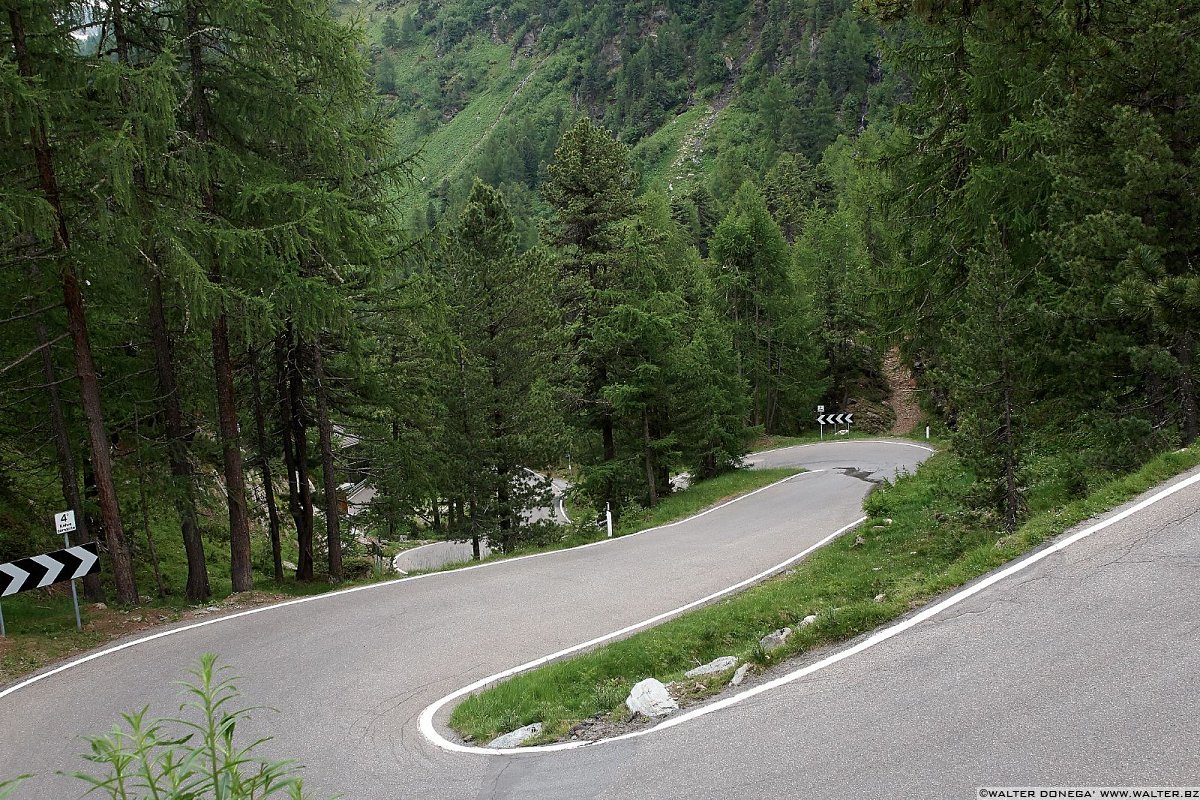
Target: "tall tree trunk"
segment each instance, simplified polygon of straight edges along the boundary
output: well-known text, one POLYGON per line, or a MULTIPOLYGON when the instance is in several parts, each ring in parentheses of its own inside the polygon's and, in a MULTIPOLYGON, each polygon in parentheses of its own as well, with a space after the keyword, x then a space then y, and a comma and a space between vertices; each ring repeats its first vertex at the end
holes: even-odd
POLYGON ((179 518, 188 568, 185 595, 189 601, 199 603, 211 597, 211 591, 202 536, 199 528, 196 507, 194 474, 188 447, 174 365, 173 349, 165 315, 161 276, 152 270, 149 279, 149 311, 151 338, 158 384, 166 424, 168 461, 173 483, 172 498, 179 518))
POLYGON ((481 561, 481 538, 477 526, 477 522, 476 505, 474 499, 469 501, 471 522, 470 526, 473 555, 473 560, 477 561, 481 561))
POLYGON ((1182 444, 1185 448, 1196 441, 1198 434, 1197 403, 1193 376, 1195 339, 1192 333, 1188 332, 1180 337, 1177 347, 1176 357, 1181 367, 1179 385, 1181 414, 1182 444))
MULTIPOLYGON (((155 264, 148 269, 150 331, 157 380, 166 424, 168 462, 172 478, 172 500, 179 518, 188 568, 184 597, 193 602, 203 602, 211 596, 205 553, 197 519, 194 476, 182 421, 182 414, 175 372, 173 349, 164 309, 162 280, 155 264)), ((113 29, 119 63, 131 69, 130 43, 125 31, 123 4, 119 0, 111 3, 113 29)), ((145 167, 139 162, 134 165, 134 181, 138 194, 139 207, 145 218, 150 214, 145 167)), ((135 110, 127 78, 122 76, 121 101, 132 116, 135 110)), ((143 230, 144 250, 154 255, 155 249, 150 236, 143 230)), ((159 579, 160 596, 163 588, 159 579)))
POLYGON ((648 494, 649 508, 656 507, 658 500, 655 470, 652 451, 648 411, 643 408, 642 421, 644 465, 648 494))
POLYGON ((289 363, 290 327, 277 335, 274 342, 276 379, 276 391, 279 413, 279 430, 288 488, 288 508, 299 538, 299 532, 304 524, 299 493, 299 482, 292 427, 292 413, 289 376, 290 372, 289 363))
MULTIPOLYGON (((224 474, 228 501, 232 588, 235 593, 253 589, 249 526, 247 516, 244 473, 241 455, 227 317, 222 300, 222 306, 212 326, 212 346, 217 398, 218 426, 222 445, 224 474)), ((193 133, 200 148, 207 148, 210 138, 206 91, 204 86, 203 35, 197 2, 189 2, 186 7, 185 22, 191 83, 191 110, 193 133)), ((216 219, 216 205, 211 176, 202 175, 200 179, 203 210, 211 221, 216 219)), ((223 279, 217 252, 212 252, 209 267, 209 281, 219 288, 223 279)))
POLYGON ((319 444, 321 454, 325 501, 325 508, 329 577, 332 582, 340 582, 343 577, 340 526, 336 478, 332 447, 332 428, 329 412, 329 397, 320 344, 315 341, 311 348, 317 401, 319 444))
POLYGON ((1005 486, 1004 511, 1004 524, 1008 533, 1016 531, 1020 500, 1016 478, 1017 460, 1010 378, 1007 366, 1002 368, 1003 391, 1002 395, 1003 409, 1002 443, 1003 449, 1003 474, 1005 486))
MULTIPOLYGON (((47 330, 44 322, 39 315, 36 325, 39 344, 42 349, 43 376, 48 388, 51 422, 64 500, 69 508, 74 510, 78 528, 68 537, 76 545, 91 541, 79 489, 74 457, 57 383, 57 379, 47 330)), ((104 594, 99 575, 93 573, 82 578, 85 599, 94 602, 104 601, 104 594)))
POLYGON ((303 379, 300 360, 304 349, 302 337, 296 335, 289 353, 289 384, 292 434, 294 450, 297 490, 301 515, 298 531, 298 551, 297 580, 310 581, 314 579, 313 537, 314 533, 314 511, 308 461, 307 425, 303 405, 304 396, 303 379))
POLYGON ((253 398, 253 406, 260 467, 266 505, 268 510, 269 530, 272 552, 274 578, 276 582, 283 582, 281 547, 280 521, 275 497, 264 411, 263 406, 258 352, 250 352, 248 356, 250 360, 253 398))
MULTIPOLYGON (((91 350, 83 299, 73 258, 65 215, 61 201, 55 169, 42 116, 30 129, 33 154, 38 171, 40 187, 56 217, 56 244, 62 255, 61 266, 62 287, 79 380, 98 499, 109 551, 118 602, 129 605, 139 602, 130 552, 123 531, 113 472, 109 438, 105 428, 98 378, 91 350)), ((19 75, 30 84, 35 83, 35 74, 27 47, 23 20, 19 12, 14 9, 8 12, 19 75)))
POLYGON ((165 598, 167 594, 150 520, 148 499, 145 484, 145 471, 142 453, 142 439, 140 435, 140 425, 136 413, 134 417, 135 427, 135 444, 137 452, 138 493, 143 527, 146 537, 148 554, 150 558, 158 597, 165 598))
POLYGON ((214 365, 216 374, 219 427, 223 453, 223 462, 228 502, 231 564, 230 569, 233 593, 253 590, 250 536, 247 514, 246 493, 234 390, 233 371, 225 315, 221 314, 214 323, 212 336, 214 365))

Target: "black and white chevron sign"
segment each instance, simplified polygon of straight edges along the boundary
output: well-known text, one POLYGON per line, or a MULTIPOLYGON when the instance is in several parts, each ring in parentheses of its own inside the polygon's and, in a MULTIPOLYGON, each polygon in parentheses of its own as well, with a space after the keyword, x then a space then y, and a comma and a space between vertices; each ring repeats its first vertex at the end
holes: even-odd
POLYGON ((0 564, 0 598, 31 589, 44 587, 54 583, 82 577, 100 571, 98 547, 95 541, 44 554, 0 564))
POLYGON ((822 425, 826 424, 839 425, 843 424, 848 425, 852 424, 853 417, 853 413, 836 413, 832 414, 820 414, 817 419, 818 423, 822 425))

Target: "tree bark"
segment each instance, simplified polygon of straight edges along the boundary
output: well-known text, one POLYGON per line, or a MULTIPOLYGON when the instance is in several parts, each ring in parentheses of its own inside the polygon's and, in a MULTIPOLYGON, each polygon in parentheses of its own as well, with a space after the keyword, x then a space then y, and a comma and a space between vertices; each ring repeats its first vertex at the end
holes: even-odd
MULTIPOLYGON (((233 377, 233 367, 229 343, 227 314, 223 305, 212 327, 212 349, 217 398, 218 426, 223 450, 223 467, 228 503, 232 589, 235 593, 253 589, 249 528, 247 516, 244 473, 241 455, 233 377)), ((203 82, 204 68, 202 34, 198 4, 190 1, 186 7, 186 28, 191 85, 191 110, 193 133, 199 147, 205 148, 210 140, 205 86, 203 82)), ((211 177, 204 174, 201 178, 202 207, 210 219, 216 218, 216 204, 211 177)), ((217 254, 212 252, 209 267, 209 281, 219 288, 223 278, 217 254)))
POLYGON ((150 558, 158 597, 163 599, 168 595, 162 574, 160 561, 158 555, 150 520, 148 500, 145 485, 145 470, 142 455, 142 440, 140 434, 140 425, 135 414, 135 444, 137 451, 138 490, 143 528, 146 536, 148 554, 150 558))
POLYGON ((1005 496, 1004 510, 1005 528, 1009 534, 1016 530, 1020 502, 1016 476, 1017 463, 1010 377, 1006 366, 1002 372, 1001 379, 1004 383, 1003 390, 1003 425, 1002 429, 1003 445, 1005 496))
MULTIPOLYGON (((124 535, 114 480, 109 438, 105 428, 98 378, 91 350, 83 299, 74 265, 65 214, 62 205, 53 161, 43 121, 40 116, 30 130, 33 154, 38 171, 40 187, 55 214, 57 226, 56 244, 62 255, 62 287, 79 380, 98 499, 111 562, 118 603, 130 605, 138 603, 138 596, 130 552, 124 535)), ((8 11, 18 72, 26 82, 34 83, 35 75, 26 43, 23 19, 16 9, 8 11)))
POLYGON ((279 430, 288 488, 288 508, 299 537, 303 522, 299 493, 299 483, 292 427, 292 415, 289 378, 289 360, 288 351, 290 344, 290 328, 276 335, 274 346, 276 377, 276 391, 279 413, 279 430))
POLYGON ((250 537, 247 513, 246 494, 233 380, 233 369, 225 314, 221 314, 214 324, 212 334, 213 354, 217 393, 218 425, 222 446, 228 510, 231 560, 230 570, 233 593, 253 590, 250 537))
POLYGON ((340 511, 338 507, 337 485, 332 446, 332 428, 329 412, 329 397, 320 344, 315 342, 311 347, 317 400, 319 444, 321 454, 325 501, 325 508, 329 577, 331 581, 337 583, 343 579, 340 523, 340 511))
POLYGON ((299 552, 296 578, 301 581, 310 581, 314 579, 313 536, 314 532, 314 512, 308 462, 307 425, 303 409, 304 389, 300 360, 304 348, 302 338, 297 334, 289 354, 289 393, 297 488, 301 516, 298 528, 298 546, 299 552))
POLYGON ((172 495, 176 511, 179 516, 188 569, 185 591, 186 598, 192 602, 202 602, 212 596, 202 536, 199 528, 196 507, 194 474, 188 447, 174 365, 171 339, 165 316, 161 277, 152 270, 149 280, 149 310, 151 338, 158 384, 161 395, 166 426, 168 462, 174 485, 172 495))
POLYGON ((655 470, 652 451, 648 411, 643 408, 642 417, 642 424, 645 475, 647 484, 649 508, 654 508, 658 501, 655 470))
POLYGON ((283 582, 280 523, 274 490, 267 434, 262 399, 260 372, 257 352, 250 352, 249 356, 251 371, 253 399, 253 407, 259 456, 259 463, 269 521, 269 532, 272 550, 273 574, 276 582, 283 582))
MULTIPOLYGON (((36 326, 39 343, 42 347, 43 376, 48 388, 51 422, 64 500, 69 508, 74 510, 78 528, 68 536, 72 544, 78 545, 92 540, 86 520, 75 467, 75 461, 57 383, 57 379, 45 323, 39 316, 36 326)), ((94 573, 82 578, 85 599, 91 602, 103 602, 104 594, 99 575, 94 573)))
POLYGON ((1181 368, 1179 384, 1181 414, 1182 446, 1187 447, 1196 441, 1198 434, 1197 405, 1193 372, 1195 340, 1192 334, 1188 332, 1181 336, 1177 348, 1176 356, 1181 368))

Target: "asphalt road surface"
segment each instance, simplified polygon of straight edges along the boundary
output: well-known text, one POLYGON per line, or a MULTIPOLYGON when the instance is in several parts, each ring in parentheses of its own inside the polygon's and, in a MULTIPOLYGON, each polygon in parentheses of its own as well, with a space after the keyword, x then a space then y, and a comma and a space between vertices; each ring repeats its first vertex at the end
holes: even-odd
MULTIPOLYGON (((393 560, 393 568, 405 575, 414 571, 437 569, 447 565, 468 561, 474 558, 473 544, 469 541, 437 541, 398 553, 393 560)), ((531 521, 553 518, 561 525, 569 522, 563 504, 563 498, 570 485, 564 480, 553 478, 550 483, 550 506, 542 508, 534 508, 526 517, 531 521)), ((492 552, 485 539, 481 544, 481 557, 486 557, 492 552)), ((544 476, 527 469, 528 474, 544 481, 544 476)))
POLYGON ((559 753, 498 756, 447 753, 431 745, 418 730, 417 717, 431 702, 479 678, 654 616, 768 569, 858 518, 867 478, 915 467, 926 452, 903 444, 852 441, 766 453, 764 462, 806 464, 818 469, 684 524, 602 545, 426 577, 264 611, 147 642, 66 670, 0 698, 0 774, 39 773, 16 797, 65 798, 82 795, 81 787, 52 773, 80 767, 81 733, 105 731, 122 712, 148 704, 164 715, 177 707, 176 681, 202 652, 217 652, 240 676, 247 702, 279 710, 255 715, 251 732, 274 735, 263 755, 299 759, 312 790, 353 798, 969 797, 977 785, 1072 783, 1196 783, 1200 716, 1195 675, 1200 674, 1200 595, 1195 591, 1200 554, 1200 491, 1190 488, 1001 582, 909 631, 808 677, 689 723, 636 739, 559 753))

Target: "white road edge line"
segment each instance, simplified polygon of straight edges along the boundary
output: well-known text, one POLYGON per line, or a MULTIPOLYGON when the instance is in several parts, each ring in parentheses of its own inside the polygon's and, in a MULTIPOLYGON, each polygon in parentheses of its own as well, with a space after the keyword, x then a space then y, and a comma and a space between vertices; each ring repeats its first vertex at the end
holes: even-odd
MULTIPOLYGON (((423 710, 419 718, 420 730, 429 740, 442 749, 456 752, 493 754, 504 754, 551 751, 579 747, 589 742, 578 742, 533 747, 496 749, 462 745, 447 740, 438 732, 432 721, 437 712, 448 703, 484 687, 568 655, 637 631, 707 603, 760 581, 784 569, 847 531, 859 526, 868 517, 861 517, 853 522, 835 531, 799 553, 749 578, 676 608, 601 636, 479 680, 440 699, 423 710)), ((611 740, 603 739, 594 743, 611 740)))
POLYGON ((298 598, 222 616, 158 632, 94 652, 28 678, 0 691, 0 700, 24 688, 70 669, 111 654, 159 639, 223 622, 273 610, 360 592, 379 589, 402 583, 488 568, 493 568, 530 559, 548 557, 621 542, 656 531, 681 525, 719 510, 797 478, 823 473, 823 469, 800 472, 702 511, 690 517, 640 531, 569 548, 498 560, 446 571, 432 572, 315 595, 298 598))
POLYGON ((881 440, 861 439, 842 439, 844 440, 804 443, 800 444, 786 445, 750 453, 742 460, 747 464, 753 464, 751 457, 795 448, 813 447, 834 444, 885 444, 900 445, 924 450, 932 454, 938 452, 934 447, 899 439, 885 439, 881 440))
MULTIPOLYGON (((653 727, 599 740, 568 742, 550 745, 496 749, 464 746, 449 741, 436 732, 432 723, 433 714, 447 703, 489 683, 528 669, 560 656, 653 622, 661 617, 569 649, 481 681, 444 698, 423 711, 420 717, 420 727, 426 738, 442 749, 462 753, 497 755, 533 754, 566 750, 598 745, 636 738, 670 728, 729 707, 809 675, 866 650, 898 635, 975 595, 1007 577, 1019 572, 1089 536, 1123 520, 1200 481, 1199 472, 1108 518, 1094 524, 981 579, 949 597, 896 624, 882 630, 855 645, 809 665, 747 690, 666 720, 653 727)), ((847 528, 834 533, 810 550, 837 536, 847 528)))

